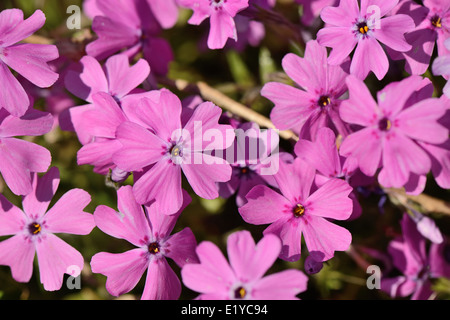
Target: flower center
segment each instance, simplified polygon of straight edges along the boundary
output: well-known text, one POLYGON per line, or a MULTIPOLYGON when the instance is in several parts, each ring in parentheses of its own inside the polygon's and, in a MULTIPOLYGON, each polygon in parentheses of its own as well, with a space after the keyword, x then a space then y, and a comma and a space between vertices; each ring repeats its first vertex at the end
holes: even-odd
POLYGON ((238 287, 234 292, 234 295, 235 299, 244 299, 247 294, 247 292, 245 288, 241 286, 242 287, 238 287))
POLYGON ((442 24, 441 17, 440 17, 437 15, 434 16, 430 19, 431 23, 434 27, 441 28, 442 28, 442 24))
POLYGON ((158 243, 156 242, 154 242, 148 245, 148 249, 149 253, 154 254, 158 254, 160 252, 160 248, 158 243))
POLYGON ((369 30, 370 30, 365 21, 357 23, 357 29, 359 32, 360 33, 364 35, 365 33, 366 35, 369 30))
POLYGON ((298 218, 298 217, 302 217, 304 215, 305 211, 305 209, 303 205, 299 204, 298 204, 293 208, 293 212, 294 216, 298 218))
POLYGON ((177 145, 175 145, 169 150, 171 151, 169 151, 172 157, 182 157, 182 152, 181 148, 177 145))
POLYGON ((381 119, 378 124, 379 130, 384 131, 389 131, 391 129, 392 125, 391 121, 385 117, 386 118, 381 119))
POLYGON ((321 96, 318 101, 318 105, 322 107, 326 107, 327 106, 331 103, 331 99, 329 97, 325 95, 326 96, 321 96))
POLYGON ((39 223, 35 222, 31 223, 28 227, 28 231, 30 232, 30 234, 36 235, 40 233, 42 229, 41 225, 39 223))

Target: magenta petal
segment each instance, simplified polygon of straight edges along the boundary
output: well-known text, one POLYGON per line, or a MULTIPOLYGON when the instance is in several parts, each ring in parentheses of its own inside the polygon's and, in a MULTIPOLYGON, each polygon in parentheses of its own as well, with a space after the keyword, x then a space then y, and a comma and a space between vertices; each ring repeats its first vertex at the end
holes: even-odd
POLYGON ((175 0, 148 0, 152 12, 156 18, 163 28, 167 29, 172 28, 175 24, 178 18, 178 8, 175 0))
POLYGON ((246 231, 232 233, 228 238, 227 243, 227 250, 230 264, 239 280, 243 282, 252 282, 261 278, 269 269, 277 259, 281 250, 281 242, 279 238, 272 234, 265 235, 256 245, 250 232, 246 231))
POLYGON ((308 279, 304 274, 304 273, 298 270, 287 270, 269 275, 256 282, 252 288, 252 298, 256 300, 295 300, 297 295, 302 292, 306 291, 307 287, 308 279))
POLYGON ((235 23, 232 17, 227 13, 222 10, 220 10, 213 13, 210 17, 210 30, 207 43, 209 49, 220 49, 224 47, 228 39, 231 38, 237 41, 237 33, 235 23))
POLYGON ((117 254, 102 252, 95 254, 92 258, 90 264, 93 273, 101 273, 107 277, 106 288, 110 294, 117 297, 132 290, 137 285, 148 266, 148 261, 144 251, 141 249, 134 249, 123 253, 117 254))
POLYGON ((0 193, 0 236, 13 235, 19 233, 22 229, 25 224, 26 218, 24 212, 17 207, 11 203, 0 193))
POLYGON ((27 110, 30 104, 30 102, 27 94, 22 86, 19 82, 13 75, 7 65, 0 61, 0 83, 2 83, 2 90, 0 90, 0 107, 4 108, 14 116, 19 117, 23 115, 27 110))
POLYGON ((5 49, 2 59, 4 63, 5 63, 35 85, 42 88, 46 88, 51 86, 58 80, 59 75, 50 68, 47 62, 55 60, 59 57, 57 46, 51 45, 27 44, 20 44, 18 45, 12 46, 5 49))
POLYGON ((359 41, 354 54, 351 64, 350 69, 350 73, 358 77, 359 79, 364 80, 367 76, 370 71, 374 71, 373 72, 379 80, 383 79, 387 72, 389 68, 389 62, 386 54, 378 41, 374 38, 370 36, 359 41))
POLYGON ((310 195, 310 191, 315 177, 315 169, 306 162, 299 158, 296 158, 292 164, 281 162, 278 173, 274 177, 284 197, 285 197, 294 205, 300 201, 304 201, 310 195))
POLYGON ((182 207, 183 201, 181 174, 181 170, 180 166, 170 163, 168 159, 163 159, 158 162, 134 183, 133 190, 134 194, 138 203, 143 204, 147 204, 153 200, 157 201, 154 205, 156 210, 159 212, 170 215, 175 213, 182 207))
POLYGON ((35 254, 35 250, 34 243, 26 238, 21 234, 19 234, 0 242, 0 265, 6 265, 11 268, 12 276, 17 282, 28 282, 31 278, 33 270, 33 261, 35 254))
POLYGON ((350 27, 354 24, 354 19, 359 16, 359 10, 358 1, 354 0, 341 0, 338 7, 331 6, 327 6, 323 8, 320 14, 321 19, 327 24, 334 26, 345 27, 350 27))
POLYGON ((137 246, 142 246, 144 238, 146 237, 150 238, 151 232, 145 213, 140 205, 136 201, 133 194, 131 186, 122 186, 117 192, 118 212, 106 206, 102 205, 98 206, 94 212, 94 217, 97 227, 105 233, 115 238, 124 239, 137 246))
POLYGON ((143 293, 141 299, 144 300, 177 300, 181 293, 181 285, 180 281, 175 273, 164 258, 156 259, 151 260, 148 267, 147 276, 143 293))
POLYGON ((97 141, 93 142, 83 146, 77 153, 77 161, 78 165, 90 165, 94 166, 93 171, 100 174, 104 175, 108 174, 110 169, 114 168, 115 166, 112 159, 112 154, 120 150, 122 146, 119 141, 111 139, 97 139, 97 141))
POLYGON ((53 206, 47 213, 45 216, 45 220, 48 225, 49 232, 56 233, 66 233, 84 235, 89 234, 95 226, 94 218, 92 214, 82 211, 90 203, 91 199, 90 195, 86 191, 79 189, 72 189, 65 193, 53 206))
POLYGON ((412 48, 410 44, 406 41, 404 34, 405 34, 414 30, 415 26, 413 19, 410 16, 402 14, 397 14, 392 16, 386 17, 380 20, 380 28, 375 30, 373 34, 376 39, 387 46, 397 51, 402 52, 407 52, 412 48))
POLYGON ((202 154, 202 163, 197 164, 195 163, 182 163, 181 167, 185 176, 196 194, 205 199, 214 199, 219 196, 218 191, 217 182, 226 182, 230 180, 232 171, 231 166, 218 158, 206 154, 202 154), (219 162, 214 163, 215 159, 219 162))
POLYGON ((185 286, 194 291, 202 293, 227 293, 228 288, 235 282, 235 276, 227 261, 218 247, 209 241, 206 241, 199 244, 196 251, 200 260, 200 264, 186 264, 181 271, 182 279, 185 286))
POLYGON ((99 92, 109 93, 108 82, 102 67, 98 61, 94 57, 88 56, 84 56, 80 61, 83 66, 83 71, 80 75, 80 78, 85 85, 91 89, 90 93, 86 100, 87 101, 92 101, 92 94, 99 92))
POLYGON ((39 217, 43 216, 46 212, 49 205, 58 188, 60 180, 59 169, 56 167, 52 167, 44 176, 40 177, 36 174, 33 175, 33 179, 32 183, 33 187, 33 191, 24 197, 22 203, 23 208, 25 213, 30 217, 34 216, 39 217))
POLYGON ((352 240, 352 234, 346 229, 330 222, 322 217, 308 216, 308 223, 303 223, 302 226, 304 239, 309 252, 317 251, 324 253, 323 261, 331 259, 334 255, 334 251, 344 251, 348 249, 352 240))
POLYGON ((247 203, 238 209, 243 219, 248 223, 258 225, 271 223, 279 219, 283 211, 292 207, 290 201, 275 191, 264 185, 258 185, 251 189, 246 196, 247 203))
POLYGON ((374 6, 379 10, 380 17, 382 17, 389 13, 399 2, 399 0, 361 0, 361 13, 364 14, 371 13, 371 7, 374 6))
POLYGON ((349 196, 353 189, 347 182, 340 179, 331 179, 309 196, 305 204, 307 212, 306 214, 311 214, 317 216, 331 218, 339 220, 345 220, 349 218, 353 209, 353 203, 349 196))
POLYGON ((40 111, 33 109, 29 109, 24 115, 19 118, 14 116, 8 116, 1 122, 0 131, 0 137, 27 136, 40 136, 45 134, 49 132, 52 128, 54 122, 54 118, 52 114, 45 112, 40 111))
MULTIPOLYGON (((53 234, 47 233, 42 241, 36 241, 36 249, 40 274, 40 280, 43 285, 45 290, 50 291, 55 291, 61 288, 63 281, 63 276, 65 273, 70 274, 72 268, 76 267, 80 272, 84 266, 84 260, 80 252, 53 234)), ((73 275, 78 276, 79 274, 73 275)))

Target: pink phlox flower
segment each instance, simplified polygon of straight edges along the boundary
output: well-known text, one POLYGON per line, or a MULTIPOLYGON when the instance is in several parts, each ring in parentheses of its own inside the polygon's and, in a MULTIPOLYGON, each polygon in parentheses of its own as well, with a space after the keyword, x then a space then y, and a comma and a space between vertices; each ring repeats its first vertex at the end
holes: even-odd
POLYGON ((415 27, 413 19, 409 15, 402 14, 388 15, 394 7, 398 4, 398 0, 360 0, 360 6, 358 0, 341 0, 338 7, 325 7, 321 12, 321 18, 327 25, 317 32, 317 40, 321 45, 333 48, 328 59, 329 63, 335 65, 341 64, 351 53, 356 46, 350 66, 350 73, 361 79, 365 79, 371 70, 379 80, 384 78, 389 68, 389 60, 380 43, 396 51, 407 52, 412 48, 405 38, 405 34, 412 31, 415 27))
POLYGON ((94 213, 95 222, 99 229, 113 237, 126 240, 137 248, 121 253, 113 253, 101 252, 94 255, 90 263, 93 272, 102 274, 107 277, 106 288, 110 294, 116 297, 129 292, 135 287, 147 269, 145 285, 141 298, 147 300, 177 300, 181 293, 181 283, 176 274, 165 258, 173 259, 180 268, 190 263, 199 263, 195 251, 197 245, 193 232, 187 227, 176 233, 171 234, 183 209, 190 203, 191 199, 187 193, 183 193, 183 203, 180 211, 172 215, 167 215, 150 206, 141 207, 134 198, 131 186, 123 186, 117 192, 118 211, 103 205, 97 207, 94 213))
POLYGON ((200 262, 196 264, 188 264, 184 266, 181 272, 183 282, 185 286, 192 290, 200 293, 196 300, 290 300, 297 299, 297 295, 306 290, 308 278, 300 270, 290 269, 264 276, 277 259, 281 249, 281 241, 274 235, 270 234, 266 235, 256 244, 249 231, 237 231, 228 236, 227 243, 228 262, 218 247, 211 242, 205 241, 199 244, 196 250, 200 262))
POLYGON ((327 219, 340 220, 346 220, 351 216, 353 208, 352 200, 349 196, 353 189, 347 182, 340 179, 331 179, 318 188, 314 186, 315 169, 300 158, 296 158, 293 163, 281 163, 278 173, 274 176, 280 189, 278 192, 264 185, 255 186, 246 196, 247 203, 239 209, 240 214, 247 223, 258 225, 271 224, 264 230, 264 234, 277 234, 282 240, 283 248, 280 254, 281 259, 292 261, 299 260, 301 252, 302 236, 310 253, 315 252, 316 257, 321 256, 322 261, 329 260, 334 256, 334 252, 347 250, 351 242, 351 235, 348 230, 327 219))
POLYGON ((62 287, 64 273, 75 277, 79 275, 84 266, 84 258, 76 249, 55 235, 56 233, 82 235, 88 235, 95 226, 93 215, 82 210, 90 203, 91 197, 86 191, 79 189, 73 189, 66 192, 49 210, 48 207, 57 190, 60 181, 59 170, 53 166, 44 176, 38 177, 36 173, 32 177, 33 191, 23 198, 22 210, 9 202, 4 196, 0 195, 1 208, 0 213, 0 236, 13 235, 0 243, 0 265, 6 265, 10 267, 14 279, 19 282, 30 282, 33 270, 33 261, 36 252, 40 275, 40 280, 45 290, 50 291, 58 290, 62 287))
POLYGON ((447 81, 447 82, 443 89, 443 93, 449 100, 450 98, 450 80, 449 82, 450 76, 450 38, 445 41, 445 45, 449 53, 440 55, 435 59, 432 65, 432 70, 434 75, 440 75, 444 77, 447 81))

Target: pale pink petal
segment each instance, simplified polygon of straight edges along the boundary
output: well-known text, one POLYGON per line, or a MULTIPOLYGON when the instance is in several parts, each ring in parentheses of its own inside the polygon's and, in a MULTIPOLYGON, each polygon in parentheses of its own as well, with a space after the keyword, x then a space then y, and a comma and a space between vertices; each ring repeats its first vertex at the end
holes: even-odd
POLYGON ((46 214, 44 219, 48 226, 47 228, 49 232, 56 233, 66 233, 84 235, 89 234, 95 226, 94 218, 92 214, 82 211, 90 203, 91 199, 90 195, 86 191, 79 189, 72 189, 65 193, 53 206, 46 214))
POLYGON ((175 0, 148 0, 152 12, 156 18, 163 28, 167 29, 172 28, 175 24, 178 18, 178 8, 175 0))
POLYGON ((35 247, 33 242, 26 238, 25 238, 23 234, 19 234, 0 242, 0 265, 5 265, 11 268, 12 277, 18 282, 29 282, 31 278, 33 270, 33 262, 35 254, 35 247))
POLYGON ((80 78, 86 86, 90 88, 90 93, 86 100, 87 101, 92 101, 92 95, 98 92, 102 92, 109 93, 108 81, 106 77, 105 73, 101 65, 94 57, 90 56, 84 56, 80 61, 83 66, 83 71, 80 75, 80 78))
POLYGON ((94 142, 92 142, 80 148, 77 153, 77 165, 90 165, 94 166, 93 171, 103 175, 107 175, 111 169, 115 166, 112 159, 112 155, 116 152, 120 150, 122 146, 120 142, 116 140, 108 139, 100 140, 102 139, 98 139, 94 142))
POLYGON ((346 27, 350 27, 354 24, 354 19, 359 16, 359 6, 357 0, 341 0, 338 7, 328 6, 322 9, 320 16, 323 21, 327 24, 335 26, 346 27))
POLYGON ((36 241, 36 251, 38 260, 40 275, 40 280, 43 285, 45 290, 50 291, 55 291, 61 289, 63 281, 64 274, 70 274, 73 268, 77 268, 80 272, 84 266, 84 259, 80 252, 56 236, 50 233, 47 233, 42 241, 36 241))
POLYGON ((192 263, 199 263, 197 255, 195 251, 197 244, 195 236, 190 228, 185 228, 179 232, 175 233, 167 239, 166 244, 169 247, 165 249, 164 255, 169 258, 173 259, 178 266, 182 268, 184 265, 192 263))
POLYGON ((41 10, 37 10, 28 18, 24 20, 22 10, 16 9, 8 9, 3 11, 2 12, 2 27, 10 26, 8 27, 10 28, 1 30, 2 32, 1 40, 2 46, 6 47, 23 40, 31 35, 44 26, 46 20, 45 15, 41 10))
POLYGON ((182 279, 185 286, 194 291, 202 293, 218 293, 227 292, 227 289, 235 282, 235 276, 226 259, 218 247, 210 241, 204 241, 198 245, 196 251, 200 260, 200 264, 186 264, 181 271, 182 279))
POLYGON ((299 298, 295 297, 300 293, 306 291, 307 287, 308 279, 300 270, 285 270, 280 272, 272 274, 263 278, 253 285, 252 290, 252 298, 256 300, 295 300, 299 298))
POLYGON ((368 14, 374 11, 373 7, 378 8, 375 10, 379 10, 380 17, 384 16, 392 10, 399 2, 399 0, 361 0, 361 12, 364 16, 364 14, 368 14))
POLYGON ((144 290, 141 299, 144 300, 176 300, 180 297, 181 291, 181 283, 177 276, 164 258, 156 259, 151 260, 148 267, 146 280, 144 290))
POLYGON ((242 282, 252 282, 261 278, 269 269, 277 259, 281 250, 281 242, 279 238, 272 234, 265 235, 256 246, 250 231, 240 231, 232 234, 228 237, 227 244, 227 250, 230 264, 234 271, 238 280, 242 282))
POLYGON ((350 54, 358 43, 357 39, 352 32, 351 28, 347 27, 327 27, 319 30, 317 34, 317 40, 320 45, 333 48, 328 58, 328 62, 332 65, 339 65, 343 63, 345 59, 349 57, 350 54))
POLYGON ((142 206, 137 203, 134 197, 131 186, 122 186, 117 192, 118 212, 106 206, 101 205, 96 208, 94 212, 94 218, 96 226, 105 233, 113 237, 120 239, 124 239, 137 246, 141 246, 145 243, 144 239, 151 236, 151 230, 142 206))
POLYGON ((148 261, 145 252, 141 249, 134 249, 123 253, 117 254, 102 252, 95 254, 92 258, 90 264, 93 273, 101 273, 107 277, 106 284, 106 288, 110 294, 117 297, 130 291, 137 285, 148 266, 148 261))
POLYGON ((40 136, 45 134, 49 132, 52 128, 54 121, 53 115, 49 113, 40 111, 33 109, 29 109, 24 115, 19 118, 14 116, 8 116, 1 122, 0 131, 0 137, 28 136, 40 136))

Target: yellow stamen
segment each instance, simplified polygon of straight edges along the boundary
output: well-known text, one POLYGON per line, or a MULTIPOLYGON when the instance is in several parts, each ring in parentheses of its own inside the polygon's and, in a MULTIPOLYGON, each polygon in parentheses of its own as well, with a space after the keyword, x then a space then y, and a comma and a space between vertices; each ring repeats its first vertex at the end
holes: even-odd
POLYGON ((303 216, 305 212, 305 208, 300 204, 297 204, 295 208, 293 210, 294 216, 299 217, 303 216))

